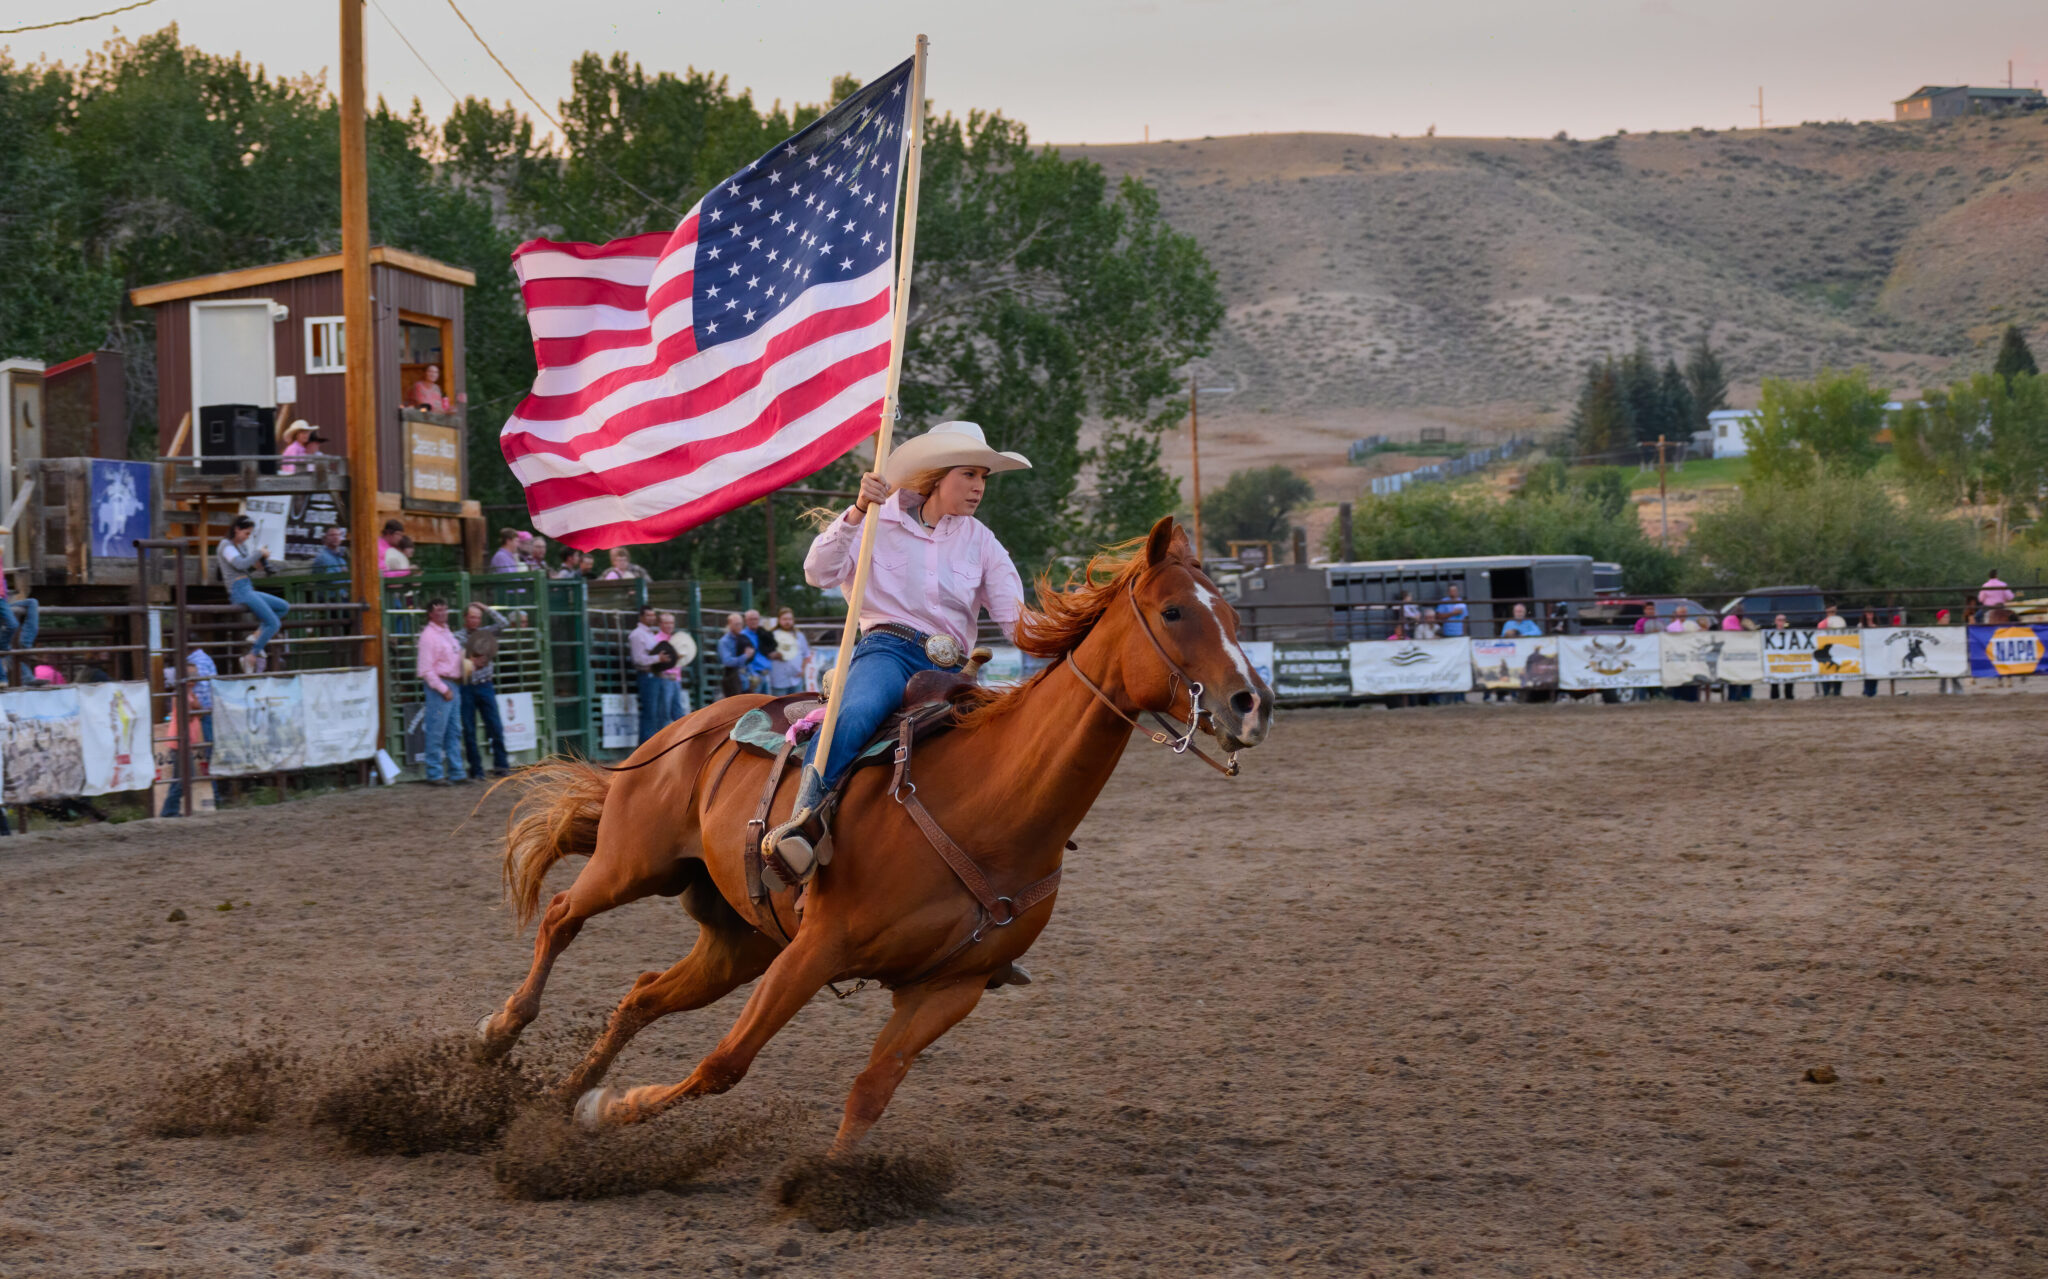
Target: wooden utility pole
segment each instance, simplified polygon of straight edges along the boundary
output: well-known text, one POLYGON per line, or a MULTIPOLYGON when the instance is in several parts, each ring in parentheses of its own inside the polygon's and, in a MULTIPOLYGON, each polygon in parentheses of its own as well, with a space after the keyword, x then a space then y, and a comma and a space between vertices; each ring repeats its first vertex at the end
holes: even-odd
POLYGON ((354 598, 364 605, 359 632, 367 637, 362 662, 381 673, 381 568, 376 548, 381 521, 378 506, 379 479, 374 367, 366 145, 366 105, 363 32, 363 0, 340 0, 340 141, 343 299, 351 576, 354 598))
POLYGON ((1194 542, 1199 564, 1203 553, 1201 514, 1201 485, 1199 461, 1198 407, 1199 391, 1195 375, 1191 370, 1190 379, 1190 418, 1192 517, 1194 542))
POLYGON ((1759 86, 1757 92, 1757 99, 1756 106, 1758 121, 1758 128, 1762 130, 1765 126, 1763 87, 1759 86))
POLYGON ((1668 506, 1667 497, 1665 459, 1666 437, 1660 434, 1657 444, 1659 498, 1660 502, 1661 542, 1668 547, 1669 539, 1668 506))

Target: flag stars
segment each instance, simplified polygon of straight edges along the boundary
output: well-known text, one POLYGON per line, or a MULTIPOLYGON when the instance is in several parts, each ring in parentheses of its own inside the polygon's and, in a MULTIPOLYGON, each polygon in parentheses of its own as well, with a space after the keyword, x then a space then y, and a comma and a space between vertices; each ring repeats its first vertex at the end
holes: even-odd
POLYGON ((729 273, 731 277, 735 277, 741 272, 741 266, 736 263, 729 265, 729 273))
POLYGON ((710 285, 707 290, 707 296, 714 298, 718 296, 719 292, 719 287, 715 285, 710 285))
POLYGON ((759 276, 751 276, 748 281, 747 286, 750 290, 758 287, 759 281, 759 276))
POLYGON ((748 247, 750 251, 758 250, 761 246, 762 242, 758 236, 749 241, 748 247))
POLYGON ((754 309, 749 309, 744 314, 743 320, 748 323, 753 322, 757 313, 754 309))
POLYGON ((842 270, 848 270, 852 268, 854 264, 850 257, 844 257, 840 265, 842 270))
POLYGON ((707 252, 707 258, 710 260, 717 260, 721 255, 721 250, 716 247, 711 247, 707 252))
POLYGON ((750 211, 758 211, 762 206, 763 202, 758 196, 751 200, 749 205, 750 211))
POLYGON ((714 334, 718 331, 718 324, 715 322, 709 322, 706 326, 707 333, 714 334))

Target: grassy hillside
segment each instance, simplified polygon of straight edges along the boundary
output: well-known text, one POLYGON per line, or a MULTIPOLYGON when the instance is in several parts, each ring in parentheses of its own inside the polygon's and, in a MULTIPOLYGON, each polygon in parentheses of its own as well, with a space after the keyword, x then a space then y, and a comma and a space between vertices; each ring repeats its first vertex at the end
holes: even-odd
POLYGON ((1725 351, 1740 402, 1764 375, 1808 376, 1821 365, 1871 364, 1896 389, 1910 390, 1985 362, 2004 322, 2020 322, 2041 350, 2048 340, 2048 115, 1934 124, 1835 124, 1782 129, 1625 135, 1588 142, 1282 134, 1076 149, 1115 174, 1139 173, 1159 189, 1169 219, 1200 239, 1221 274, 1230 313, 1210 370, 1244 390, 1216 407, 1218 461, 1226 467, 1267 456, 1317 469, 1321 488, 1343 487, 1329 452, 1349 436, 1430 421, 1501 430, 1559 421, 1585 360, 1645 338, 1657 353, 1677 352, 1704 328, 1725 351))

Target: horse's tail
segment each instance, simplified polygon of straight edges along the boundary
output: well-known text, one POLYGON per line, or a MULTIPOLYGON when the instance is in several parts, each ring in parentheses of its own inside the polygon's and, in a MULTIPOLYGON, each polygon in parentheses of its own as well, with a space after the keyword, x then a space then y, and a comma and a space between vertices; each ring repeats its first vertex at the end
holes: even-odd
POLYGON ((507 894, 522 929, 535 913, 548 869, 567 856, 589 856, 596 847, 599 824, 611 779, 607 771, 582 759, 558 758, 521 771, 522 792, 509 817, 502 871, 507 894))

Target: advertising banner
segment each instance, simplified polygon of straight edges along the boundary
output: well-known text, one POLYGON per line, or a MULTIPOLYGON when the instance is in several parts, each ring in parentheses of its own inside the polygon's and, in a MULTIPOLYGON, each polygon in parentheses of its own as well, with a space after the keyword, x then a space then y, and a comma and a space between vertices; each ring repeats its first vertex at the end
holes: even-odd
POLYGON ((147 788, 153 783, 154 767, 147 684, 141 683, 114 683, 80 684, 75 690, 79 708, 80 740, 84 772, 83 796, 147 788))
POLYGON ((1764 680, 1762 631, 1713 631, 1665 633, 1660 636, 1661 683, 1667 688, 1700 683, 1756 684, 1764 680))
POLYGON ((63 688, 0 693, 0 720, 4 720, 4 737, 0 737, 0 798, 11 804, 82 794, 85 784, 85 770, 81 738, 81 718, 76 688, 63 688))
POLYGON ((1613 634, 1559 637, 1560 688, 1572 691, 1660 686, 1663 679, 1658 635, 1613 634))
POLYGON ((1504 638, 1471 641, 1471 663, 1474 686, 1488 690, 1555 689, 1559 680, 1559 642, 1557 637, 1508 637, 1504 638))
POLYGON ((1870 678, 1962 678, 1970 673, 1967 632, 1963 627, 1890 627, 1866 629, 1861 632, 1861 657, 1864 676, 1870 678))
POLYGON ((1240 645, 1252 667, 1268 688, 1272 688, 1274 679, 1274 643, 1270 641, 1249 641, 1240 645))
POLYGON ((327 528, 342 522, 342 515, 334 494, 325 492, 294 495, 291 499, 285 533, 285 545, 282 554, 293 558, 310 559, 321 546, 327 528))
POLYGON ((302 676, 271 676, 254 678, 213 679, 215 741, 211 771, 214 776, 251 775, 302 768, 306 765, 307 747, 302 676))
MULTIPOLYGON (((496 695, 506 750, 512 753, 537 750, 540 743, 533 694, 529 692, 496 695)), ((479 725, 479 748, 483 750, 482 726, 479 725)))
POLYGON ((1350 696, 1352 688, 1349 645, 1341 642, 1280 642, 1275 645, 1273 662, 1275 679, 1271 683, 1277 698, 1334 698, 1350 696))
POLYGON ((300 676, 304 712, 305 766, 312 767, 367 759, 377 751, 378 695, 375 671, 367 670, 315 673, 300 676))
POLYGON ((92 519, 90 551, 94 558, 136 558, 138 553, 134 541, 151 537, 152 468, 150 463, 95 459, 90 462, 89 497, 92 519))
POLYGON ((292 500, 289 495, 265 495, 244 498, 242 512, 256 522, 249 538, 248 547, 257 550, 268 550, 273 559, 281 560, 285 557, 288 544, 288 529, 292 500))
POLYGON ((1352 641, 1348 646, 1348 668, 1351 690, 1362 695, 1380 696, 1416 693, 1465 692, 1472 687, 1473 673, 1470 642, 1462 638, 1426 640, 1352 641))
POLYGON ((1758 632, 1762 637, 1766 680, 1772 682, 1832 680, 1862 675, 1859 631, 1843 629, 1775 628, 1758 632))
POLYGON ((638 699, 636 694, 602 694, 600 698, 601 724, 600 746, 607 749, 629 749, 639 745, 638 712, 638 699))
POLYGON ((1980 678, 2048 673, 2048 626, 2008 625, 2004 626, 1972 626, 1968 628, 1969 658, 1971 673, 1980 678))

